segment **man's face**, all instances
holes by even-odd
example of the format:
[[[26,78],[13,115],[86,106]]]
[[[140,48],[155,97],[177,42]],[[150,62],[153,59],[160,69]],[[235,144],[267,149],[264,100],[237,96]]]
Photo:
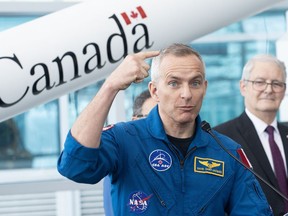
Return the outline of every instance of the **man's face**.
[[[207,86],[207,82],[204,77],[204,69],[200,60],[194,56],[176,57],[172,55],[164,57],[160,66],[160,77],[158,82],[153,84],[154,88],[152,86],[152,95],[158,101],[159,113],[164,124],[169,125],[182,125],[187,123],[189,124],[193,123],[200,110]]]
[[[276,92],[272,89],[271,85],[267,85],[266,89],[262,91],[256,90],[253,86],[252,82],[245,82],[241,80],[240,83],[240,87],[241,93],[244,97],[245,105],[248,109],[251,112],[255,115],[259,117],[265,113],[272,113],[276,114],[284,97],[285,91],[280,92]],[[256,62],[250,76],[249,80],[254,81],[264,81],[270,83],[274,81],[285,82],[283,75],[280,69],[275,63],[269,62]]]

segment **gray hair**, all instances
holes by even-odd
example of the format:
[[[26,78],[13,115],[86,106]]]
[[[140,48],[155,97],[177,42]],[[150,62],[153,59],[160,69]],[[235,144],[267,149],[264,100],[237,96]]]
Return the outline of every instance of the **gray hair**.
[[[283,73],[284,82],[286,82],[286,78],[287,76],[285,64],[274,56],[267,54],[258,54],[251,58],[245,65],[242,72],[242,80],[247,80],[249,79],[254,66],[256,62],[269,62],[274,63],[280,68]]]
[[[175,43],[160,51],[160,54],[152,59],[151,68],[151,80],[155,82],[158,82],[160,77],[159,69],[162,61],[166,56],[171,55],[178,57],[180,57],[192,55],[196,56],[201,62],[203,66],[205,72],[205,64],[200,54],[190,46],[178,43]],[[204,74],[205,77],[205,73]]]

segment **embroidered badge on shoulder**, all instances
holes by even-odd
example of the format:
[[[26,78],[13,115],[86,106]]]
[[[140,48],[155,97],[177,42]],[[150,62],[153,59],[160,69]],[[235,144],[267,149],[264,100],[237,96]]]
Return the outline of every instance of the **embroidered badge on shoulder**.
[[[112,125],[108,125],[104,127],[103,127],[102,131],[105,131],[110,129],[114,127],[114,124],[110,124]]]
[[[238,153],[241,159],[241,160],[245,165],[247,167],[251,169],[253,168],[244,151],[242,148],[238,148],[240,149],[237,149],[237,153]]]
[[[222,177],[224,176],[224,162],[222,161],[206,158],[195,157],[194,160],[194,172],[208,174],[210,174]]]

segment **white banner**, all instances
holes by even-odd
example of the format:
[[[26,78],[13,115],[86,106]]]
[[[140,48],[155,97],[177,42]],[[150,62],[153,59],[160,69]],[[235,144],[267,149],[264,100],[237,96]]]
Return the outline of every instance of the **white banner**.
[[[128,54],[148,50],[158,50],[174,42],[186,43],[239,20],[264,10],[282,0],[179,0],[150,0],[118,1],[106,0],[100,2],[96,1],[84,2],[40,18],[0,33],[0,122],[35,106],[44,103],[68,93],[89,85],[106,77],[123,59]]]

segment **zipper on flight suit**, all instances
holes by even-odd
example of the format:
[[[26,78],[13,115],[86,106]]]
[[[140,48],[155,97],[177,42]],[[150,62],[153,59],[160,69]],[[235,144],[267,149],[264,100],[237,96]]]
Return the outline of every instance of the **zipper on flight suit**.
[[[190,155],[193,152],[198,148],[195,146],[187,152],[187,153],[184,158],[180,156],[175,146],[170,143],[168,143],[168,146],[172,152],[174,152],[178,159],[180,164],[181,174],[181,180],[182,178],[181,184],[181,188],[182,192],[185,192],[185,188],[184,183],[185,181],[184,174],[183,170],[185,161]]]
[[[165,202],[154,188],[155,187],[151,187],[153,191],[158,199],[161,205],[166,208],[167,207]]]
[[[193,148],[189,150],[183,160],[180,161],[181,170],[182,168],[183,170],[185,160],[188,158],[190,154],[196,150],[197,148],[195,145]]]
[[[149,179],[147,179],[147,176],[143,173],[141,168],[138,163],[136,163],[140,171],[148,183],[154,194],[155,194],[161,205],[161,206],[166,208],[167,206],[165,202],[154,187],[153,186],[152,184],[151,186]]]
[[[174,145],[169,142],[168,145],[169,149],[174,152],[174,153],[178,159],[179,161],[181,170],[183,170],[184,165],[185,161],[189,156],[189,155],[197,149],[197,147],[195,146],[187,152],[186,156],[184,158],[179,155],[178,151]]]

